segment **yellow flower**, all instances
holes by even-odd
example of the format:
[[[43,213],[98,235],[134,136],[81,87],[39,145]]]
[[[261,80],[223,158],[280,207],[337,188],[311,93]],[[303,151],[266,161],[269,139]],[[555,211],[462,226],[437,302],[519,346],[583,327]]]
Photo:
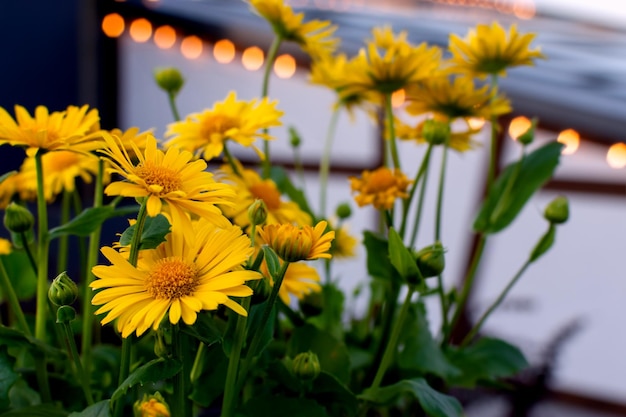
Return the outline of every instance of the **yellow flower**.
[[[283,200],[281,194],[273,180],[269,179],[263,179],[253,170],[245,169],[238,163],[239,175],[235,174],[229,165],[222,166],[221,170],[224,175],[220,180],[227,183],[233,184],[236,194],[233,205],[221,207],[225,216],[232,219],[233,223],[245,229],[250,225],[248,213],[248,208],[257,198],[264,201],[267,211],[266,224],[275,224],[292,223],[298,225],[310,225],[312,221],[311,216],[299,208],[297,203]]]
[[[231,140],[243,146],[252,146],[261,155],[260,151],[251,144],[257,139],[269,140],[274,139],[262,130],[281,125],[280,118],[284,113],[275,108],[277,101],[270,102],[268,98],[260,100],[238,101],[235,92],[231,92],[225,101],[216,103],[213,108],[200,113],[191,114],[183,121],[175,122],[169,125],[165,136],[173,137],[166,142],[166,147],[177,146],[198,155],[202,154],[204,159],[209,160],[220,155],[223,151],[225,142]]]
[[[12,249],[12,243],[8,240],[4,238],[0,238],[0,255],[7,255],[11,253]]]
[[[292,41],[296,43],[306,52],[313,57],[316,57],[331,53],[338,47],[339,40],[332,37],[337,28],[328,21],[311,20],[303,23],[304,13],[294,13],[293,9],[282,0],[250,0],[250,4],[256,12],[270,23],[277,37],[287,41]]]
[[[507,68],[524,65],[533,65],[534,58],[545,58],[539,48],[530,50],[530,45],[536,34],[522,34],[518,33],[516,25],[511,26],[508,35],[505,29],[494,21],[490,26],[485,24],[479,24],[476,28],[469,31],[464,39],[452,33],[449,39],[449,49],[452,55],[451,61],[453,70],[476,76],[496,75],[505,76]]]
[[[27,193],[23,185],[23,177],[18,171],[4,179],[0,184],[0,209],[5,209],[12,200],[15,195],[19,193],[22,199],[27,201],[31,201],[35,199],[36,195],[32,193]]]
[[[425,43],[415,46],[406,41],[406,33],[402,32],[396,37],[388,26],[381,29],[373,29],[374,38],[347,65],[348,70],[336,86],[342,97],[348,97],[355,94],[362,94],[368,91],[374,91],[384,94],[390,94],[412,83],[420,81],[430,76],[440,66],[441,50],[436,47],[430,47]]]
[[[153,134],[152,130],[140,132],[138,127],[132,127],[123,132],[121,129],[115,128],[109,131],[110,135],[119,137],[119,138],[125,149],[129,154],[133,155],[134,149],[132,144],[135,144],[137,148],[142,152],[146,150],[147,138]]]
[[[292,224],[275,224],[267,225],[259,229],[259,235],[262,241],[274,250],[279,257],[285,261],[290,262],[296,262],[302,260],[312,260],[322,258],[330,259],[332,257],[329,251],[335,235],[334,231],[326,232],[327,225],[327,221],[321,221],[314,227],[306,225],[301,227],[296,226]]]
[[[133,409],[134,413],[134,417],[171,417],[170,411],[168,406],[164,399],[158,391],[155,395],[149,396],[145,393],[142,399],[135,401]]]
[[[340,228],[335,230],[335,238],[332,243],[331,250],[331,254],[336,258],[347,258],[355,256],[355,249],[358,243],[357,239],[352,236],[349,232],[347,225],[343,224]]]
[[[151,135],[147,136],[145,152],[141,152],[133,142],[131,144],[138,159],[135,165],[119,139],[104,133],[104,138],[108,147],[100,151],[111,159],[111,171],[124,177],[127,181],[113,182],[106,187],[105,194],[147,198],[147,213],[152,218],[163,211],[162,202],[166,203],[174,223],[182,222],[185,227],[190,227],[187,212],[210,220],[221,227],[229,223],[216,204],[229,205],[235,194],[230,185],[215,182],[212,173],[206,171],[207,165],[203,160],[192,161],[193,154],[172,147],[165,153],[157,148],[156,139]]]
[[[290,263],[287,269],[280,287],[278,295],[285,304],[289,305],[291,301],[291,297],[294,296],[298,299],[302,299],[306,295],[315,292],[321,291],[319,272],[313,267],[301,262]],[[271,275],[269,273],[265,259],[261,265],[260,271],[268,278],[271,285],[274,285]]]
[[[199,310],[214,310],[223,305],[242,315],[247,315],[247,310],[228,297],[246,297],[252,295],[252,290],[244,284],[248,281],[262,278],[259,272],[244,270],[240,267],[253,252],[249,239],[236,225],[220,229],[204,219],[194,223],[193,227],[186,229],[178,228],[168,235],[165,242],[155,249],[143,251],[136,267],[132,266],[125,257],[110,247],[103,247],[101,252],[111,262],[110,266],[98,265],[91,270],[97,278],[90,286],[99,292],[93,297],[92,304],[101,306],[95,314],[107,313],[101,324],[118,319],[117,328],[124,338],[134,332],[140,335],[150,328],[156,330],[166,313],[172,325],[178,323],[181,318],[188,325],[195,323]]]
[[[401,171],[397,170],[393,171],[386,167],[381,167],[373,171],[365,170],[362,174],[362,178],[350,177],[352,191],[360,193],[354,199],[360,207],[371,204],[378,209],[390,209],[392,208],[396,198],[408,198],[407,188],[411,182]]]
[[[32,117],[23,106],[15,105],[15,121],[7,111],[0,107],[0,145],[7,143],[14,146],[26,146],[28,155],[34,155],[38,149],[51,151],[71,149],[80,143],[88,141],[93,142],[92,150],[98,146],[97,136],[90,135],[99,125],[99,115],[96,109],[89,110],[87,105],[81,107],[69,106],[66,111],[49,113],[48,108],[39,105]]]
[[[441,76],[432,78],[406,87],[406,99],[408,103],[406,110],[408,114],[419,115],[430,112],[447,120],[452,121],[457,118],[466,118],[475,117],[488,119],[511,112],[510,103],[505,97],[498,95],[486,85],[477,89],[474,82],[470,77],[457,77],[453,79]]]
[[[468,126],[467,130],[451,132],[448,141],[448,146],[453,149],[459,152],[465,152],[473,149],[479,145],[476,141],[473,140],[473,135],[479,133],[481,129],[473,129]],[[396,118],[395,119],[396,136],[400,139],[406,141],[413,140],[420,144],[427,143],[427,142],[422,133],[424,124],[427,120],[422,120],[415,125],[409,125]]]

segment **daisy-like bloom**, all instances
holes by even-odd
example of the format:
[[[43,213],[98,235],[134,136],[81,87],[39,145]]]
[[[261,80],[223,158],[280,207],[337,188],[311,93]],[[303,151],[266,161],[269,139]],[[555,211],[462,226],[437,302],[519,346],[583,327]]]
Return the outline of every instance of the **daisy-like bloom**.
[[[6,110],[0,107],[0,145],[7,143],[14,146],[26,147],[28,155],[33,155],[40,149],[52,151],[72,149],[77,145],[84,142],[93,142],[92,150],[100,145],[97,136],[91,135],[99,125],[99,115],[96,109],[89,110],[87,105],[81,107],[69,106],[66,111],[50,113],[46,107],[42,106],[37,107],[33,116],[22,106],[15,105],[15,121]]]
[[[154,249],[143,251],[136,267],[132,266],[125,257],[112,248],[104,246],[100,251],[111,262],[110,266],[98,265],[91,270],[97,278],[89,285],[95,290],[99,290],[92,299],[92,304],[101,306],[95,314],[107,313],[102,321],[103,325],[117,319],[117,328],[125,338],[135,331],[138,336],[150,328],[157,330],[166,313],[173,325],[181,320],[188,325],[195,323],[199,310],[214,310],[223,305],[242,315],[247,315],[247,311],[230,297],[249,297],[253,291],[245,285],[246,281],[259,279],[263,276],[255,271],[244,270],[241,266],[253,252],[249,238],[237,227],[218,228],[202,218],[189,229],[176,229],[166,237],[166,241]]]
[[[453,78],[442,76],[434,77],[412,85],[406,88],[406,99],[408,103],[406,107],[407,113],[414,115],[421,115],[425,113],[433,113],[437,117],[445,119],[451,122],[458,118],[479,118],[490,119],[511,112],[510,102],[503,96],[499,95],[487,85],[477,88],[473,79],[466,77],[457,77]]]
[[[394,203],[397,198],[408,198],[407,188],[412,182],[399,170],[392,170],[386,167],[381,167],[373,171],[365,170],[362,174],[361,178],[350,177],[351,187],[352,191],[360,193],[353,198],[360,207],[371,204],[378,209],[391,209]]]
[[[120,140],[124,146],[126,151],[132,156],[134,151],[133,143],[141,152],[145,151],[148,136],[154,135],[152,130],[140,132],[139,127],[132,127],[123,132],[121,129],[115,128],[109,131],[110,135],[119,137]]]
[[[265,224],[278,224],[289,223],[299,225],[310,225],[312,221],[311,216],[299,208],[297,203],[284,200],[274,181],[270,179],[262,179],[256,171],[244,168],[238,163],[239,175],[235,174],[229,165],[222,166],[220,180],[233,185],[235,190],[234,205],[221,207],[223,213],[237,225],[246,230],[250,224],[248,209],[257,199],[264,201],[267,212]]]
[[[4,210],[13,199],[16,194],[19,194],[24,201],[32,201],[35,199],[36,195],[31,192],[25,193],[23,177],[19,172],[11,175],[4,179],[0,184],[0,209]]]
[[[473,149],[480,145],[479,143],[473,140],[473,136],[481,131],[478,129],[473,129],[467,124],[467,130],[450,132],[448,140],[448,147],[459,152],[465,152]],[[395,119],[396,136],[401,140],[410,141],[414,141],[420,144],[429,143],[423,134],[423,128],[426,120],[422,120],[413,125],[408,124],[396,118]]]
[[[301,262],[296,262],[290,264],[286,271],[281,284],[278,295],[285,304],[289,305],[293,296],[299,300],[308,294],[321,291],[320,278],[317,269]],[[259,270],[269,279],[270,285],[274,285],[272,278],[268,270],[266,262],[264,260]]]
[[[274,138],[262,130],[281,125],[280,119],[283,113],[275,108],[277,101],[270,102],[268,98],[260,100],[241,101],[237,99],[235,92],[230,92],[225,101],[216,103],[212,108],[200,113],[191,114],[183,121],[175,122],[169,125],[165,136],[172,137],[166,143],[167,147],[176,146],[209,160],[220,155],[223,151],[225,141],[231,140],[243,146],[251,146],[261,155],[261,151],[252,145],[256,139],[269,140]]]
[[[441,52],[438,47],[430,47],[425,43],[415,46],[407,42],[405,31],[395,36],[389,27],[373,30],[374,39],[369,41],[365,49],[361,50],[358,55],[348,62],[349,71],[343,75],[342,79],[337,81],[335,88],[340,92],[341,98],[370,91],[386,94],[390,94],[412,83],[420,81],[430,76],[440,66]]]
[[[321,221],[314,227],[306,225],[301,227],[291,224],[276,224],[266,225],[259,229],[259,235],[262,241],[274,250],[281,259],[287,262],[295,262],[303,260],[312,260],[322,258],[329,259],[333,256],[329,253],[332,241],[335,236],[335,231],[326,231],[328,224],[326,221]]]
[[[175,148],[171,148],[164,152],[157,148],[157,140],[150,134],[146,140],[146,149],[142,152],[133,142],[131,145],[137,158],[136,162],[129,156],[119,138],[111,136],[105,132],[103,136],[108,146],[100,151],[109,158],[112,165],[111,172],[121,175],[127,180],[113,182],[106,187],[105,194],[112,196],[119,195],[127,197],[147,197],[147,214],[152,218],[163,211],[163,202],[167,203],[167,207],[174,223],[180,224],[184,227],[191,227],[187,213],[192,213],[200,217],[208,219],[218,225],[223,226],[230,224],[216,205],[230,205],[235,195],[232,186],[216,182],[212,173],[206,171],[207,165],[204,160],[193,160],[192,153]]]
[[[136,401],[133,408],[134,413],[134,417],[169,417],[171,416],[169,408],[161,394],[158,392],[153,395],[148,396],[146,393],[142,399]]]
[[[285,0],[250,0],[250,4],[255,11],[270,23],[277,37],[283,40],[295,42],[307,53],[314,58],[332,53],[337,47],[340,39],[332,37],[337,27],[332,25],[329,21],[311,20],[307,22],[303,22],[304,18],[304,13],[295,13],[291,7],[283,2]]]
[[[339,229],[335,229],[335,238],[332,243],[331,250],[330,251],[334,258],[349,258],[355,256],[355,249],[358,243],[357,239],[352,236],[349,232],[347,225],[343,224]]]
[[[470,74],[470,75],[483,77],[487,75],[494,75],[505,76],[508,68],[524,65],[534,65],[534,59],[546,57],[540,52],[540,48],[530,50],[530,45],[535,36],[533,33],[525,34],[518,33],[516,25],[511,26],[508,35],[505,29],[495,21],[491,25],[479,24],[476,28],[469,31],[464,39],[452,33],[449,39],[449,49],[452,55],[452,70]]]
[[[0,255],[6,255],[10,254],[12,249],[12,245],[10,241],[4,238],[0,238]]]

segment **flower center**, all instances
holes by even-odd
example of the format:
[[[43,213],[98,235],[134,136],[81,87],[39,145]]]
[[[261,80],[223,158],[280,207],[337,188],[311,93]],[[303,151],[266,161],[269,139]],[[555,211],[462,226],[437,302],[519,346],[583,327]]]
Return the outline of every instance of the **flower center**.
[[[196,286],[196,282],[197,272],[194,266],[186,263],[178,257],[170,257],[159,260],[145,282],[145,288],[147,293],[152,297],[156,299],[170,299],[179,298],[191,294]]]
[[[161,166],[156,166],[149,162],[146,162],[145,165],[138,167],[136,174],[146,182],[150,191],[158,195],[165,195],[171,192],[179,190],[182,188],[182,182],[180,178],[179,173],[171,169]]]
[[[280,194],[277,189],[275,185],[271,181],[265,180],[249,187],[249,190],[255,198],[263,200],[269,210],[277,210],[280,206]]]
[[[67,151],[57,151],[48,153],[43,156],[44,172],[48,173],[53,172],[61,172],[65,170],[69,167],[76,165],[79,161],[79,154],[75,152]]]
[[[239,126],[236,119],[222,114],[207,116],[202,122],[200,132],[201,137],[213,140],[214,135],[218,135],[220,140],[222,135],[226,135],[228,131]]]
[[[371,173],[369,177],[365,188],[367,193],[376,193],[383,192],[388,190],[396,185],[396,180],[394,176],[390,170],[386,169],[380,169]]]

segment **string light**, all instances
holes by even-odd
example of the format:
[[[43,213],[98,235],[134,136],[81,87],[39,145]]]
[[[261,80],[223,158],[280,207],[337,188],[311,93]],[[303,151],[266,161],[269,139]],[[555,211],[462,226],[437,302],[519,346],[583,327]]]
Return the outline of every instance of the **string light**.
[[[169,25],[159,27],[154,34],[154,41],[157,46],[162,49],[168,49],[172,47],[176,41],[176,31]]]
[[[146,18],[140,18],[135,20],[131,23],[129,31],[131,37],[134,41],[139,43],[143,43],[149,40],[152,34],[152,25]]]
[[[404,89],[400,89],[394,92],[393,92],[391,97],[392,105],[393,108],[397,108],[401,107],[404,103],[405,102],[406,94]]]
[[[561,132],[557,137],[557,141],[564,144],[565,146],[562,151],[562,155],[570,155],[575,153],[579,146],[580,142],[580,137],[579,133],[572,129],[568,129]]]
[[[532,126],[532,122],[528,118],[524,116],[518,116],[511,120],[508,130],[509,134],[512,139],[516,140],[528,130]]]
[[[618,169],[624,168],[626,165],[626,144],[622,143],[614,143],[609,149],[607,153],[606,158],[608,164],[611,168]]]
[[[180,49],[183,56],[188,59],[196,59],[202,54],[203,46],[202,40],[198,37],[194,35],[185,37],[182,41]]]
[[[277,57],[274,64],[274,71],[276,75],[280,78],[286,79],[291,78],[295,74],[296,68],[296,64],[295,60],[290,54],[284,54]]]
[[[242,58],[242,64],[246,70],[253,71],[257,70],[263,66],[264,60],[264,53],[259,47],[253,46],[247,48],[243,51]]]
[[[224,64],[232,62],[235,56],[235,46],[230,40],[224,39],[215,43],[213,50],[213,54],[217,62]]]
[[[120,14],[116,13],[112,13],[105,16],[102,21],[101,27],[106,36],[113,38],[117,38],[123,33],[125,28],[125,24],[124,20]]]

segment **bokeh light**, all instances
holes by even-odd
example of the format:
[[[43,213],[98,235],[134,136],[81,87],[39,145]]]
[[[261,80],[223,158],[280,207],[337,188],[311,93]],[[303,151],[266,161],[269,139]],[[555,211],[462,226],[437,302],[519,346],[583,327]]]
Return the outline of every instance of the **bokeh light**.
[[[101,27],[106,36],[113,38],[119,37],[123,33],[125,28],[125,24],[124,20],[120,14],[116,13],[112,13],[107,15],[103,18]]]
[[[614,143],[609,149],[607,153],[606,158],[608,164],[611,168],[618,169],[624,168],[626,165],[626,144],[622,143]]]
[[[400,89],[392,93],[391,99],[393,108],[398,108],[402,106],[404,104],[405,100],[406,94],[404,89]]]
[[[512,139],[516,140],[528,130],[532,126],[532,122],[527,117],[523,116],[518,116],[511,120],[508,130],[509,134]]]
[[[259,47],[253,46],[254,47],[249,47],[244,50],[242,56],[242,63],[245,69],[252,71],[257,70],[263,66],[264,60],[264,52]]]
[[[276,75],[280,78],[286,79],[291,78],[295,74],[296,68],[296,64],[295,60],[290,54],[284,54],[277,57],[274,64],[274,71]]]
[[[213,50],[213,54],[217,62],[225,64],[232,62],[235,56],[235,47],[231,40],[223,39],[215,43]]]
[[[159,27],[154,34],[154,41],[157,46],[162,49],[169,49],[175,44],[176,40],[176,31],[169,25]]]
[[[130,26],[129,32],[132,39],[136,42],[141,43],[145,42],[149,40],[152,34],[152,25],[146,18],[140,18],[133,21]]]
[[[557,141],[564,144],[565,146],[562,151],[562,155],[570,155],[576,152],[579,146],[580,142],[580,137],[579,133],[572,129],[568,129],[561,132],[557,137]]]

